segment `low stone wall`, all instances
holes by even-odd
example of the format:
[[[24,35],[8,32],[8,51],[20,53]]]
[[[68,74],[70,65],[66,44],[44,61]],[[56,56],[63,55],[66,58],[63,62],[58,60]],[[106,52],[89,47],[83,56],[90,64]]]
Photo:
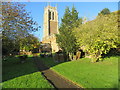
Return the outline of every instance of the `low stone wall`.
[[[56,52],[53,56],[53,59],[57,62],[64,62],[65,60],[64,54],[60,53],[62,54],[57,54]]]

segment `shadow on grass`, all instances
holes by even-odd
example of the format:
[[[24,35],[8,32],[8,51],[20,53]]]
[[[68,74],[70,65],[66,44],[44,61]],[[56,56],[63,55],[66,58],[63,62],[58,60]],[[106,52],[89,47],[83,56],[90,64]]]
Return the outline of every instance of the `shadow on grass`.
[[[34,59],[36,66],[37,67],[39,71],[43,71],[55,66],[59,64],[63,63],[65,62],[57,62],[52,58],[54,57],[36,57],[38,56],[34,57]]]
[[[27,58],[25,63],[20,63],[20,59],[17,57],[11,57],[7,58],[7,59],[2,61],[2,82],[15,78],[21,76],[33,73],[38,71],[38,70],[35,66],[33,59],[33,57],[29,57]]]
[[[48,69],[62,63],[68,62],[69,61],[65,61],[59,62],[54,60],[53,57],[36,57],[36,59],[39,63],[40,65],[45,67],[47,68],[45,69]],[[41,65],[41,64],[42,64],[43,65]],[[43,68],[43,70],[44,70],[44,69]]]
[[[37,56],[35,57],[29,57],[25,60],[27,61],[23,63],[21,63],[19,58],[17,57],[9,57],[5,60],[2,61],[2,82],[13,79],[14,78],[25,75],[31,74],[38,71],[41,71],[49,69],[49,68],[59,64],[64,62],[55,62],[52,57],[42,58]]]
[[[101,55],[104,57],[102,58],[107,58],[105,57],[109,58],[113,56],[113,57],[116,56],[120,56],[120,52],[113,48],[114,49],[112,49],[106,54]]]

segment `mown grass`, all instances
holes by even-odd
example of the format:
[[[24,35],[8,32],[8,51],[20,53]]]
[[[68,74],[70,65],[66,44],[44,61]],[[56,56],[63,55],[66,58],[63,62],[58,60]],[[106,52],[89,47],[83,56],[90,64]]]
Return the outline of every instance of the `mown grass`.
[[[3,78],[1,85],[2,83],[2,87],[5,88],[53,88],[53,86],[48,83],[48,82],[41,74],[41,72],[39,72],[35,65],[32,57],[28,57],[25,63],[20,63],[19,58],[15,57],[11,57],[13,58],[7,58],[6,61],[1,62],[3,63],[2,67],[3,65],[2,80]]]
[[[61,64],[55,65],[57,66],[51,67],[51,68],[59,74],[66,78],[67,79],[68,79],[79,85],[84,88],[117,88],[118,86],[118,57],[120,60],[120,56],[116,56],[114,57],[107,57],[103,60],[105,61],[98,62],[96,63],[92,63],[91,64],[90,59],[86,58],[83,58],[79,60],[67,62]],[[45,62],[49,60],[48,58],[48,60],[44,60],[45,64],[50,66],[50,64],[51,63]],[[51,62],[53,61],[48,61]]]
[[[106,59],[102,62],[94,63],[90,63],[90,59],[84,58],[80,60],[76,61],[69,62],[57,65],[58,66],[53,67],[54,70],[62,75],[76,83],[77,83],[81,86],[85,88],[117,88],[118,86],[118,57],[111,57],[109,58],[104,58]]]

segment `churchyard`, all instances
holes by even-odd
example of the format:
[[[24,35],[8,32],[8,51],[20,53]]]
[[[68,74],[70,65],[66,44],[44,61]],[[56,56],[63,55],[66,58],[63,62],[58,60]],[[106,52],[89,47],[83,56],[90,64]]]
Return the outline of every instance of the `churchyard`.
[[[90,60],[90,58],[82,58],[77,60],[62,62],[64,61],[56,61],[54,57],[48,56],[41,57],[39,54],[37,57],[36,55],[37,59],[38,60],[43,62],[45,66],[52,70],[67,80],[69,80],[73,83],[77,85],[82,88],[117,88],[118,86],[118,59],[120,59],[120,56],[106,56],[103,61],[95,63],[91,63]],[[3,74],[2,81],[3,81],[2,84],[3,88],[54,88],[54,86],[49,82],[46,79],[42,74],[41,70],[39,71],[36,65],[34,60],[35,56],[31,55],[27,57],[24,63],[21,62],[19,56],[14,57],[10,57],[6,58],[3,62],[3,71],[2,76]]]
[[[2,81],[0,84],[4,90],[6,88],[9,90],[10,88],[21,89],[32,89],[36,88],[41,89],[41,88],[50,89],[68,88],[75,89],[75,88],[80,89],[104,89],[117,89],[120,87],[119,83],[120,83],[119,69],[120,49],[120,43],[118,31],[119,27],[119,23],[120,21],[118,17],[120,16],[120,11],[116,11],[112,12],[107,8],[105,8],[99,12],[94,20],[86,20],[86,18],[80,18],[77,10],[74,5],[71,7],[66,7],[64,11],[65,11],[58,28],[58,18],[57,7],[53,7],[49,5],[45,7],[44,11],[48,13],[43,14],[45,15],[44,22],[44,31],[43,40],[41,41],[31,32],[35,32],[39,31],[40,27],[37,22],[33,19],[25,9],[25,5],[20,3],[13,3],[9,2],[9,3],[4,2],[2,5],[2,10],[3,14],[2,21],[3,25],[2,40]]]

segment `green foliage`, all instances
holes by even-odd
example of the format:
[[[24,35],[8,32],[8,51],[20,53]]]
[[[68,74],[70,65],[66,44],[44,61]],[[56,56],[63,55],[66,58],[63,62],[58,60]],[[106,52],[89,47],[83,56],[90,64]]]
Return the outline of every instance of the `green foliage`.
[[[99,15],[103,14],[102,15],[110,14],[110,10],[108,8],[104,8],[100,13],[97,14]]]
[[[118,14],[112,13],[108,15],[106,15],[98,16],[95,20],[91,21],[89,21],[86,23],[77,28],[73,29],[75,30],[73,31],[76,37],[77,41],[77,45],[82,48],[85,52],[89,52],[90,55],[94,58],[95,58],[95,61],[99,59],[100,58],[102,54],[106,54],[111,48],[117,48],[120,44],[120,42],[118,38]]]
[[[2,13],[0,15],[2,15],[2,39],[3,45],[2,45],[4,53],[4,54],[8,54],[14,52],[14,51],[18,51],[20,49],[20,45],[21,41],[23,43],[21,40],[29,35],[30,32],[38,30],[37,23],[34,21],[33,20],[30,16],[28,12],[26,12],[25,7],[25,5],[24,4],[13,2],[15,3],[11,2],[2,2]],[[7,51],[9,52],[4,52]]]
[[[3,40],[2,38],[2,55],[7,55],[13,52],[18,52],[19,51],[19,47],[18,43],[15,42],[7,37],[6,36]]]
[[[80,18],[79,20],[78,15],[78,13],[74,6],[73,7],[71,12],[69,9],[69,8],[68,6],[65,10],[65,13],[62,19],[62,22],[59,29],[59,34],[56,35],[57,39],[57,42],[60,47],[61,49],[62,47],[62,50],[68,53],[72,53],[76,51],[77,47],[75,43],[76,43],[76,39],[73,33],[72,32],[73,28],[76,27],[82,23],[82,19]]]
[[[27,51],[35,49],[33,48],[38,48],[40,46],[40,42],[39,42],[37,37],[36,37],[31,34],[30,34],[26,37],[21,39],[20,42],[20,50],[26,50]]]

